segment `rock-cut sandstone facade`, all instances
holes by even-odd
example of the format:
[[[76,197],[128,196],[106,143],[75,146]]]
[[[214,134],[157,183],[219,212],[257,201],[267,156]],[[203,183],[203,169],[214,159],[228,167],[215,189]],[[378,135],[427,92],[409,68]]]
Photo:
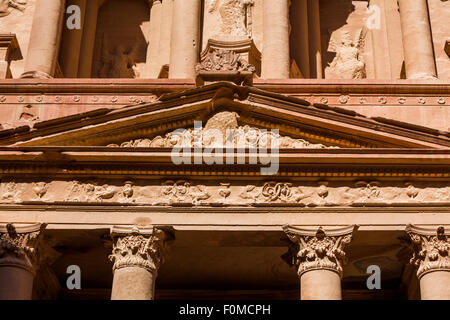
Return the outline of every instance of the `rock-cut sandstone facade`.
[[[438,0],[0,0],[0,255],[0,299],[139,299],[331,299],[450,299],[450,23],[450,1]],[[269,174],[261,168],[268,163],[277,169]]]

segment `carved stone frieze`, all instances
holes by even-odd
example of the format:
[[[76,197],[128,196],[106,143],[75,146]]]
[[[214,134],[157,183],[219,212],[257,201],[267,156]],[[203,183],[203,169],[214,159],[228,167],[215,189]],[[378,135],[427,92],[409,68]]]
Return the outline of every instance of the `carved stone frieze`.
[[[113,204],[134,205],[161,206],[179,205],[204,206],[230,205],[243,206],[282,204],[304,207],[317,207],[350,206],[363,207],[369,205],[389,205],[393,206],[416,205],[447,205],[450,201],[450,187],[441,184],[433,185],[408,182],[385,185],[378,181],[336,182],[321,181],[301,182],[277,180],[256,182],[252,184],[244,184],[238,181],[215,181],[203,182],[193,181],[181,178],[168,178],[157,181],[153,180],[146,181],[92,180],[80,181],[76,180],[32,181],[0,182],[0,204],[58,203],[79,204],[85,203],[103,205]]]
[[[0,226],[0,266],[14,266],[23,268],[33,273],[35,273],[39,260],[39,242],[43,229],[47,226],[44,224],[38,224],[22,227],[17,227],[11,224],[7,224],[6,226]]]
[[[114,263],[113,267],[113,271],[121,268],[134,267],[146,268],[150,273],[156,273],[161,265],[164,261],[164,253],[166,242],[174,237],[168,232],[155,227],[114,227],[111,232],[111,236],[113,239],[113,249],[109,259]]]
[[[408,225],[406,231],[411,240],[411,248],[413,252],[413,255],[410,262],[418,268],[417,274],[419,279],[427,273],[435,271],[450,271],[450,235],[443,226],[434,229],[417,227],[418,226]]]
[[[309,230],[297,228],[289,226],[284,226],[283,229],[289,239],[294,245],[296,253],[293,258],[293,264],[298,267],[298,274],[300,278],[303,273],[308,271],[322,269],[331,270],[337,272],[342,278],[343,272],[343,266],[346,262],[346,255],[344,248],[352,241],[353,232],[357,230],[357,226],[353,226],[327,231],[320,227],[316,230]],[[292,246],[290,250],[292,253]]]

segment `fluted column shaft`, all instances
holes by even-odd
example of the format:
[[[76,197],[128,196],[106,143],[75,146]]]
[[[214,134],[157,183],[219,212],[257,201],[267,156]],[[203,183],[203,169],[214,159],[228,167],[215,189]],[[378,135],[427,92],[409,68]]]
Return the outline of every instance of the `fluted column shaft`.
[[[403,41],[406,76],[409,79],[432,79],[437,77],[431,32],[428,10],[427,0],[398,0],[400,11],[401,24]]]
[[[5,227],[0,227],[0,300],[31,300],[32,296],[33,282],[38,262],[38,249],[39,239],[41,232],[45,226],[40,224],[24,227],[16,227],[10,224]]]
[[[62,28],[61,27],[62,17],[65,7],[65,0],[38,0],[36,4],[27,56],[26,60],[25,71],[22,78],[46,78],[53,77],[58,56],[59,42]]]
[[[417,275],[420,281],[421,300],[450,300],[450,234],[442,227],[432,229],[428,228],[422,228],[410,225],[405,229],[412,241],[413,256],[411,261],[418,269]]]
[[[191,79],[195,78],[195,67],[199,59],[200,35],[200,24],[201,0],[174,0],[173,9],[173,19],[171,41],[169,77],[173,79]]]
[[[302,300],[342,300],[341,280],[343,273],[343,266],[346,262],[346,255],[344,251],[345,246],[351,242],[353,233],[358,227],[354,226],[325,231],[321,226],[316,230],[309,230],[286,226],[283,229],[293,245],[290,252],[293,256],[293,264],[299,267],[297,272],[300,279],[301,295]]]
[[[109,259],[114,263],[113,270],[114,275],[111,300],[153,300],[155,295],[154,289],[158,271],[159,268],[164,261],[164,254],[165,242],[171,239],[172,235],[166,232],[156,228],[140,228],[114,227],[112,231],[112,237],[114,241],[113,251]]]
[[[286,79],[290,77],[290,62],[289,31],[290,27],[289,20],[289,0],[264,0],[263,33],[262,71],[262,78],[267,79]]]

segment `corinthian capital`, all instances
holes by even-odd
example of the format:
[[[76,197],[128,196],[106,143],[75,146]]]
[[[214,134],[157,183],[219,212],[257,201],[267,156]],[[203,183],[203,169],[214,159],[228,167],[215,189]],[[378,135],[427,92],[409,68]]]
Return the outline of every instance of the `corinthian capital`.
[[[11,266],[20,267],[28,270],[34,274],[39,260],[39,254],[38,249],[40,237],[46,226],[45,224],[36,224],[28,226],[15,226],[11,224],[7,224],[6,226],[0,226],[0,266]]]
[[[157,272],[160,266],[164,261],[164,251],[166,242],[173,239],[172,233],[155,227],[113,227],[111,233],[113,240],[113,249],[112,253],[109,257],[114,264],[113,271],[121,268],[132,267],[139,267],[144,268],[153,273]]]
[[[298,273],[299,277],[304,273],[312,270],[325,269],[335,271],[342,277],[343,273],[343,266],[346,262],[346,255],[344,251],[345,246],[351,242],[354,232],[359,227],[353,226],[330,230],[324,230],[321,226],[316,230],[308,230],[284,225],[283,229],[289,239],[294,245],[294,249],[295,253],[293,258],[293,262],[298,268]]]
[[[410,262],[418,268],[417,276],[420,278],[427,273],[435,271],[450,271],[450,237],[448,231],[446,231],[443,226],[431,229],[408,225],[406,231],[410,238],[413,252],[413,256]]]

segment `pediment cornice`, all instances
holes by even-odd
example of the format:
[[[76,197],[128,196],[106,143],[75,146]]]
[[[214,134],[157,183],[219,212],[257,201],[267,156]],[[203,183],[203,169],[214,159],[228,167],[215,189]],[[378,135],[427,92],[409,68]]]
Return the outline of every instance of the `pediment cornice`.
[[[442,149],[450,147],[450,133],[421,127],[392,120],[379,118],[368,118],[350,110],[319,104],[311,104],[304,100],[248,87],[237,86],[229,83],[216,83],[211,85],[162,96],[157,102],[126,107],[119,109],[101,109],[78,115],[36,123],[33,127],[24,127],[0,131],[0,144],[20,146],[105,146],[140,139],[153,139],[159,135],[164,135],[178,128],[190,128],[197,119],[205,123],[216,114],[223,111],[236,112],[239,116],[239,124],[265,129],[279,129],[280,134],[296,139],[302,139],[312,144],[322,144],[329,147],[354,148],[427,148]]]

